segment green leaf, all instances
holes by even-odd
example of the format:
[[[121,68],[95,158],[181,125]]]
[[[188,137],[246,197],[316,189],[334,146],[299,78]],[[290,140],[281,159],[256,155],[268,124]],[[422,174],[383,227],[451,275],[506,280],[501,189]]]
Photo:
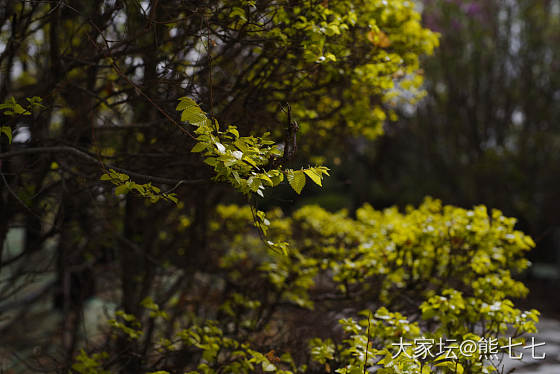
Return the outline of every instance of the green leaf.
[[[328,176],[330,176],[329,172],[328,174],[329,169],[327,167],[323,166],[318,166],[312,169],[316,174],[320,175],[324,174]]]
[[[115,188],[115,194],[117,195],[126,194],[129,192],[129,188],[128,185],[124,184],[120,185]]]
[[[244,153],[247,153],[248,151],[248,147],[244,140],[240,138],[235,140],[234,144],[238,149]]]
[[[270,186],[273,187],[274,185],[273,181],[265,174],[262,174],[257,177],[264,181]]]
[[[250,186],[251,191],[256,192],[259,190],[262,185],[262,181],[260,179],[252,177],[251,176],[248,180],[249,188]]]
[[[220,154],[224,154],[226,150],[225,146],[219,142],[216,142],[215,145],[217,149]]]
[[[28,115],[32,114],[24,108],[19,104],[15,104],[14,109],[13,109],[16,114]]]
[[[437,311],[432,308],[426,308],[426,309],[422,311],[422,319],[427,320],[433,318],[437,313],[435,312]]]
[[[10,127],[8,126],[2,126],[0,129],[0,134],[5,134],[8,138],[10,145],[12,142],[12,131]]]
[[[148,309],[153,310],[159,310],[159,307],[153,300],[150,296],[146,297],[140,302],[140,305]]]
[[[262,365],[263,371],[267,372],[274,371],[276,370],[276,366],[269,362],[263,362]]]
[[[327,53],[325,56],[326,59],[332,61],[336,61],[336,57],[335,55],[331,53]]]
[[[213,158],[207,158],[204,160],[204,164],[205,163],[211,166],[216,166],[216,165],[218,161],[216,158],[212,157]]]
[[[313,182],[322,187],[322,177],[316,173],[313,169],[308,169],[304,170],[304,172]]]
[[[234,135],[236,139],[240,136],[238,131],[235,127],[231,126],[228,128],[228,132],[229,132]]]
[[[252,158],[245,156],[243,156],[242,160],[246,161],[248,163],[252,166],[256,168],[258,167],[254,160]]]
[[[273,183],[273,186],[276,186],[282,182],[284,178],[284,174],[280,173],[277,174],[270,177]]]
[[[200,152],[204,151],[207,147],[208,145],[205,143],[197,143],[191,150],[191,152]]]
[[[233,171],[232,174],[236,182],[239,184],[241,183],[241,179],[239,175],[236,171]]]
[[[305,175],[303,171],[299,170],[300,171],[290,172],[287,176],[287,178],[290,185],[297,194],[300,194],[302,190],[306,183],[306,180]]]
[[[111,172],[112,176],[121,181],[124,182],[130,179],[130,178],[127,174],[121,173],[116,172],[114,169],[110,169],[110,174]]]
[[[445,367],[452,371],[454,373],[459,374],[463,374],[464,370],[463,366],[459,363],[446,359],[442,360],[436,360],[437,364],[433,365],[436,367]]]
[[[135,183],[132,185],[132,189],[136,189],[138,192],[139,193],[143,195],[146,193],[146,186],[142,185],[139,185]]]
[[[177,110],[182,112],[181,117],[181,121],[190,123],[195,126],[210,126],[211,122],[206,115],[194,100],[184,97],[180,98],[180,102],[177,106]]]

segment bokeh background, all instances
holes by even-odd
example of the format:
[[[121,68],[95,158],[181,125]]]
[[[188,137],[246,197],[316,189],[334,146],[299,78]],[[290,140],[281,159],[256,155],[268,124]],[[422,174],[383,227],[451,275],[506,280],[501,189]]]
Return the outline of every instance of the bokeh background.
[[[367,201],[377,207],[416,205],[427,195],[439,198],[445,203],[468,207],[482,203],[518,219],[518,228],[531,235],[538,245],[529,255],[533,265],[528,273],[523,274],[531,290],[529,302],[545,312],[560,316],[560,300],[554,295],[559,295],[560,258],[560,2],[553,0],[424,0],[421,4],[425,26],[440,33],[440,48],[423,62],[426,96],[416,105],[408,104],[397,108],[399,120],[386,123],[384,135],[371,142],[361,139],[345,139],[345,155],[334,157],[329,164],[334,168],[333,177],[327,183],[327,193],[304,197],[298,204],[315,202],[335,210],[341,208],[353,209]]]

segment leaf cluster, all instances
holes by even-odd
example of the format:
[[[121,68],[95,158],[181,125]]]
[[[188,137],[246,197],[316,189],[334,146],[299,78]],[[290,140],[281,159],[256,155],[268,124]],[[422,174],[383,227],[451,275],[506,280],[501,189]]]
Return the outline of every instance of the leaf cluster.
[[[328,175],[328,168],[321,166],[296,171],[282,168],[269,169],[265,167],[270,164],[272,159],[281,156],[282,152],[275,142],[267,138],[271,134],[265,133],[262,137],[246,136],[240,136],[238,129],[230,124],[225,131],[221,131],[217,120],[209,118],[193,100],[187,97],[181,97],[176,109],[181,112],[181,121],[187,122],[196,128],[195,132],[197,142],[190,152],[200,152],[204,157],[204,162],[213,167],[216,180],[229,182],[235,189],[248,196],[254,193],[264,198],[263,192],[266,188],[278,186],[286,177],[291,187],[300,194],[306,182],[306,175],[315,183],[321,187],[323,175]]]

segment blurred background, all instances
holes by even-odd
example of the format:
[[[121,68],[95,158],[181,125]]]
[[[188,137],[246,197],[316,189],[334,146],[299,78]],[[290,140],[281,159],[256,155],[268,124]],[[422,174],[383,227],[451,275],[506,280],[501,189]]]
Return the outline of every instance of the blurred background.
[[[539,309],[543,315],[539,338],[547,344],[547,360],[529,364],[510,360],[506,365],[506,371],[515,368],[518,373],[557,373],[560,347],[560,251],[560,0],[424,0],[419,2],[425,26],[440,33],[440,45],[433,55],[423,60],[425,97],[416,105],[407,104],[396,108],[400,119],[384,124],[384,134],[375,140],[346,139],[344,157],[334,153],[328,164],[333,168],[332,177],[326,180],[327,190],[314,189],[314,195],[307,191],[295,206],[317,203],[332,210],[345,209],[352,211],[367,201],[378,209],[396,205],[402,208],[420,203],[425,196],[432,196],[450,204],[468,208],[482,203],[490,209],[497,209],[518,220],[517,228],[534,237],[537,246],[527,255],[533,264],[526,273],[517,275],[530,289],[527,299],[518,301],[521,306]]]
[[[424,0],[421,4],[425,26],[440,33],[440,46],[433,56],[423,61],[426,96],[420,103],[397,108],[399,120],[385,124],[385,134],[372,142],[361,139],[347,139],[345,157],[334,157],[328,165],[334,168],[327,193],[314,196],[305,195],[298,204],[317,202],[332,209],[347,208],[351,210],[367,201],[377,207],[416,205],[427,195],[442,199],[443,203],[469,207],[482,203],[518,219],[518,228],[534,237],[537,246],[529,255],[533,265],[529,273],[524,274],[531,290],[530,303],[542,303],[541,310],[560,316],[560,305],[557,296],[560,268],[560,0]]]

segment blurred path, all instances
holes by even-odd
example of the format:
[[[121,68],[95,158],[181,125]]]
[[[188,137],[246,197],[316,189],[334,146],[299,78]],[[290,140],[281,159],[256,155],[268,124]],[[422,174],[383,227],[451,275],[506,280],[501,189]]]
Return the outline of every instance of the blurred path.
[[[523,354],[523,360],[515,360],[508,358],[504,361],[504,368],[503,373],[528,374],[560,374],[560,321],[554,319],[542,318],[537,327],[539,331],[535,336],[535,344],[544,342],[546,344],[535,348],[535,356],[541,356],[546,353],[545,359],[541,360],[531,358],[531,349],[520,350]]]

